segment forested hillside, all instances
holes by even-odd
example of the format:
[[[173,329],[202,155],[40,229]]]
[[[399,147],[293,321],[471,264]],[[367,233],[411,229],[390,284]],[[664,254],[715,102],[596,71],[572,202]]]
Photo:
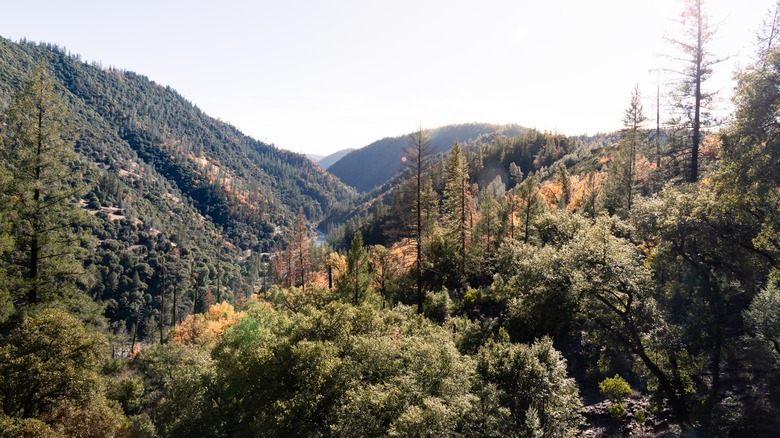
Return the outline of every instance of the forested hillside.
[[[136,74],[87,65],[54,46],[0,41],[0,436],[17,437],[321,437],[392,436],[415,437],[776,436],[780,435],[780,54],[780,5],[760,33],[754,62],[737,71],[730,121],[717,129],[705,84],[715,63],[706,49],[712,33],[698,0],[690,0],[684,18],[687,35],[705,35],[682,43],[678,81],[664,119],[643,107],[640,86],[627,90],[620,131],[590,136],[573,136],[527,129],[471,125],[449,128],[448,141],[422,129],[386,144],[402,147],[403,168],[360,196],[301,155],[279,151],[205,115],[174,92]],[[313,233],[313,223],[329,226],[329,245]]]
[[[35,68],[46,72],[46,83],[63,105],[56,125],[65,143],[71,144],[76,155],[46,157],[74,167],[59,170],[45,186],[61,181],[68,200],[79,208],[69,213],[52,208],[46,217],[65,220],[52,231],[66,231],[68,245],[53,244],[44,251],[68,254],[70,276],[66,295],[84,293],[97,304],[81,310],[97,318],[106,317],[110,333],[133,344],[159,337],[162,331],[214,303],[250,295],[262,273],[261,254],[280,242],[292,228],[296,214],[301,211],[314,223],[337,204],[349,202],[352,191],[301,155],[287,152],[247,137],[229,125],[209,117],[170,88],[162,87],[138,74],[88,64],[54,46],[0,39],[0,113],[4,113],[3,131],[9,140],[13,134],[8,112]],[[29,277],[31,268],[19,265],[20,252],[29,251],[31,242],[19,235],[31,232],[20,227],[18,196],[5,191],[2,207],[3,221],[13,225],[10,236],[22,247],[2,246],[10,277]],[[29,166],[30,155],[19,156],[17,167],[9,167],[12,157],[4,152],[4,165],[11,185],[23,182],[22,165]],[[45,301],[64,298],[61,291],[48,291]],[[17,289],[12,300],[29,300]],[[162,297],[172,293],[167,302]]]
[[[513,188],[528,175],[532,175],[547,187],[551,187],[557,175],[565,171],[567,176],[574,173],[579,192],[578,198],[591,196],[590,200],[580,199],[576,202],[594,202],[615,148],[620,133],[609,133],[590,136],[567,136],[528,129],[521,134],[503,133],[493,133],[479,136],[469,141],[459,143],[468,171],[470,191],[479,191],[495,181],[505,191]],[[408,174],[402,172],[369,192],[358,195],[354,207],[334,210],[321,226],[328,229],[331,243],[338,248],[345,248],[349,245],[348,236],[352,236],[356,229],[371,230],[362,232],[367,244],[385,244],[394,236],[398,236],[403,222],[396,219],[411,214],[406,184]],[[430,185],[429,196],[442,197],[447,168],[447,152],[441,152],[437,149],[430,155],[426,183]],[[545,189],[552,203],[556,203],[561,193]],[[589,180],[591,193],[583,193]],[[658,172],[653,172],[653,178],[659,178]]]
[[[169,87],[163,87],[138,74],[84,63],[54,46],[23,42],[18,45],[2,38],[0,45],[2,76],[0,80],[0,110],[8,107],[15,92],[39,62],[45,61],[66,94],[68,105],[80,118],[76,149],[90,160],[121,179],[134,172],[133,168],[146,166],[179,190],[197,211],[225,230],[227,236],[235,245],[256,250],[271,247],[277,226],[290,226],[300,207],[312,222],[319,221],[333,206],[349,200],[350,192],[334,178],[310,163],[303,155],[285,151],[243,135],[234,127],[208,116]]]
[[[330,166],[327,170],[346,184],[355,188],[361,192],[368,192],[394,177],[405,166],[402,160],[408,140],[407,136],[384,138],[364,147],[351,152]],[[503,126],[487,124],[472,123],[470,124],[450,125],[430,130],[427,134],[433,146],[440,152],[446,152],[451,146],[454,140],[469,141],[485,135],[516,135],[525,129],[515,125]]]

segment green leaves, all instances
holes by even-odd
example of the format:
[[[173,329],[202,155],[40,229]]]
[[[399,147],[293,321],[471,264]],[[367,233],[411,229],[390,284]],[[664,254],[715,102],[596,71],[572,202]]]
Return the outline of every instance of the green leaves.
[[[144,410],[151,418],[162,436],[192,436],[196,434],[209,433],[207,428],[212,424],[201,416],[211,407],[211,400],[207,397],[215,371],[211,360],[205,352],[179,344],[155,344],[141,350],[133,362],[133,367],[138,370],[143,378],[143,394],[142,401],[118,398],[123,403],[142,403]],[[120,382],[119,385],[126,386],[135,391],[138,383],[132,376],[127,383]],[[130,410],[128,414],[137,413]]]
[[[566,363],[560,353],[553,348],[551,338],[545,337],[529,346],[522,344],[514,344],[504,341],[489,341],[479,352],[477,358],[477,372],[484,382],[495,385],[502,405],[508,406],[511,411],[515,428],[535,428],[534,424],[541,424],[545,436],[578,436],[578,426],[582,420],[578,412],[582,402],[579,398],[576,382],[566,376]]]
[[[630,386],[620,375],[617,374],[613,377],[602,380],[599,384],[599,389],[602,394],[615,404],[622,404],[623,399],[627,396],[631,394],[632,390]]]
[[[143,381],[143,401],[159,433],[169,436],[184,436],[190,433],[207,436],[511,436],[521,425],[549,436],[571,436],[576,430],[580,403],[573,380],[567,378],[565,362],[547,338],[531,346],[505,343],[491,343],[474,357],[458,352],[451,328],[438,326],[406,306],[384,311],[367,304],[358,307],[335,300],[318,309],[308,305],[296,312],[275,309],[258,301],[250,304],[242,319],[228,329],[208,360],[202,352],[179,345],[157,345],[143,349],[133,364]],[[138,381],[131,379],[115,391],[125,403],[137,403]],[[533,409],[526,405],[522,414],[512,415],[519,400],[532,400]]]
[[[85,327],[81,321],[64,311],[56,309],[44,309],[23,317],[21,324],[11,331],[0,346],[0,406],[6,415],[27,418],[35,417],[50,412],[64,403],[71,403],[81,406],[87,404],[100,387],[98,371],[106,346],[106,337]]]
[[[369,270],[370,269],[367,251],[363,245],[362,235],[358,231],[352,239],[350,250],[347,254],[345,271],[338,276],[336,280],[336,287],[337,293],[341,296],[344,301],[351,302],[357,306],[366,299],[372,279]]]
[[[750,304],[749,308],[744,311],[744,315],[747,328],[753,337],[763,344],[763,348],[773,352],[773,356],[777,359],[780,358],[780,290],[775,283],[771,283],[757,295]]]

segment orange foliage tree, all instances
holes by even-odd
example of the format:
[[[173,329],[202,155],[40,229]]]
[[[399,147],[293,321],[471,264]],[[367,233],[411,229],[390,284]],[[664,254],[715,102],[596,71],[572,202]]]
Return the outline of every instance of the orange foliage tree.
[[[243,312],[236,312],[233,306],[226,302],[221,302],[210,307],[206,313],[188,315],[179,326],[177,326],[171,337],[171,342],[178,343],[210,349],[213,348],[226,329],[234,324],[243,316]]]

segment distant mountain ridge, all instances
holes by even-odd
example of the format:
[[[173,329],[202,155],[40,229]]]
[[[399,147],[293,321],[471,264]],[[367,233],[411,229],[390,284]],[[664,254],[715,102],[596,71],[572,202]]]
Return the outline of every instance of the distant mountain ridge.
[[[340,150],[329,155],[316,160],[317,162],[323,170],[327,170],[334,164],[340,160],[345,156],[355,150],[352,148],[348,148]]]
[[[408,135],[393,137],[386,137],[362,148],[352,151],[328,168],[328,171],[337,177],[344,183],[362,192],[368,192],[388,181],[402,169],[403,150],[408,144]],[[455,139],[464,142],[471,141],[481,136],[501,132],[508,136],[518,135],[527,129],[517,125],[499,125],[484,123],[469,123],[444,126],[426,131],[432,144],[437,152],[445,152],[450,149]]]

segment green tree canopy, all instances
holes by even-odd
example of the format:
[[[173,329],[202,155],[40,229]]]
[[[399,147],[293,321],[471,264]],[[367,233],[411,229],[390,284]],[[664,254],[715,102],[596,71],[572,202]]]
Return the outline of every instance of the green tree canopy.
[[[23,318],[20,324],[10,332],[0,345],[0,407],[3,413],[11,417],[32,418],[47,413],[66,403],[84,406],[100,392],[99,368],[106,351],[106,338],[92,329],[87,328],[79,319],[62,310],[56,309],[43,309]]]

